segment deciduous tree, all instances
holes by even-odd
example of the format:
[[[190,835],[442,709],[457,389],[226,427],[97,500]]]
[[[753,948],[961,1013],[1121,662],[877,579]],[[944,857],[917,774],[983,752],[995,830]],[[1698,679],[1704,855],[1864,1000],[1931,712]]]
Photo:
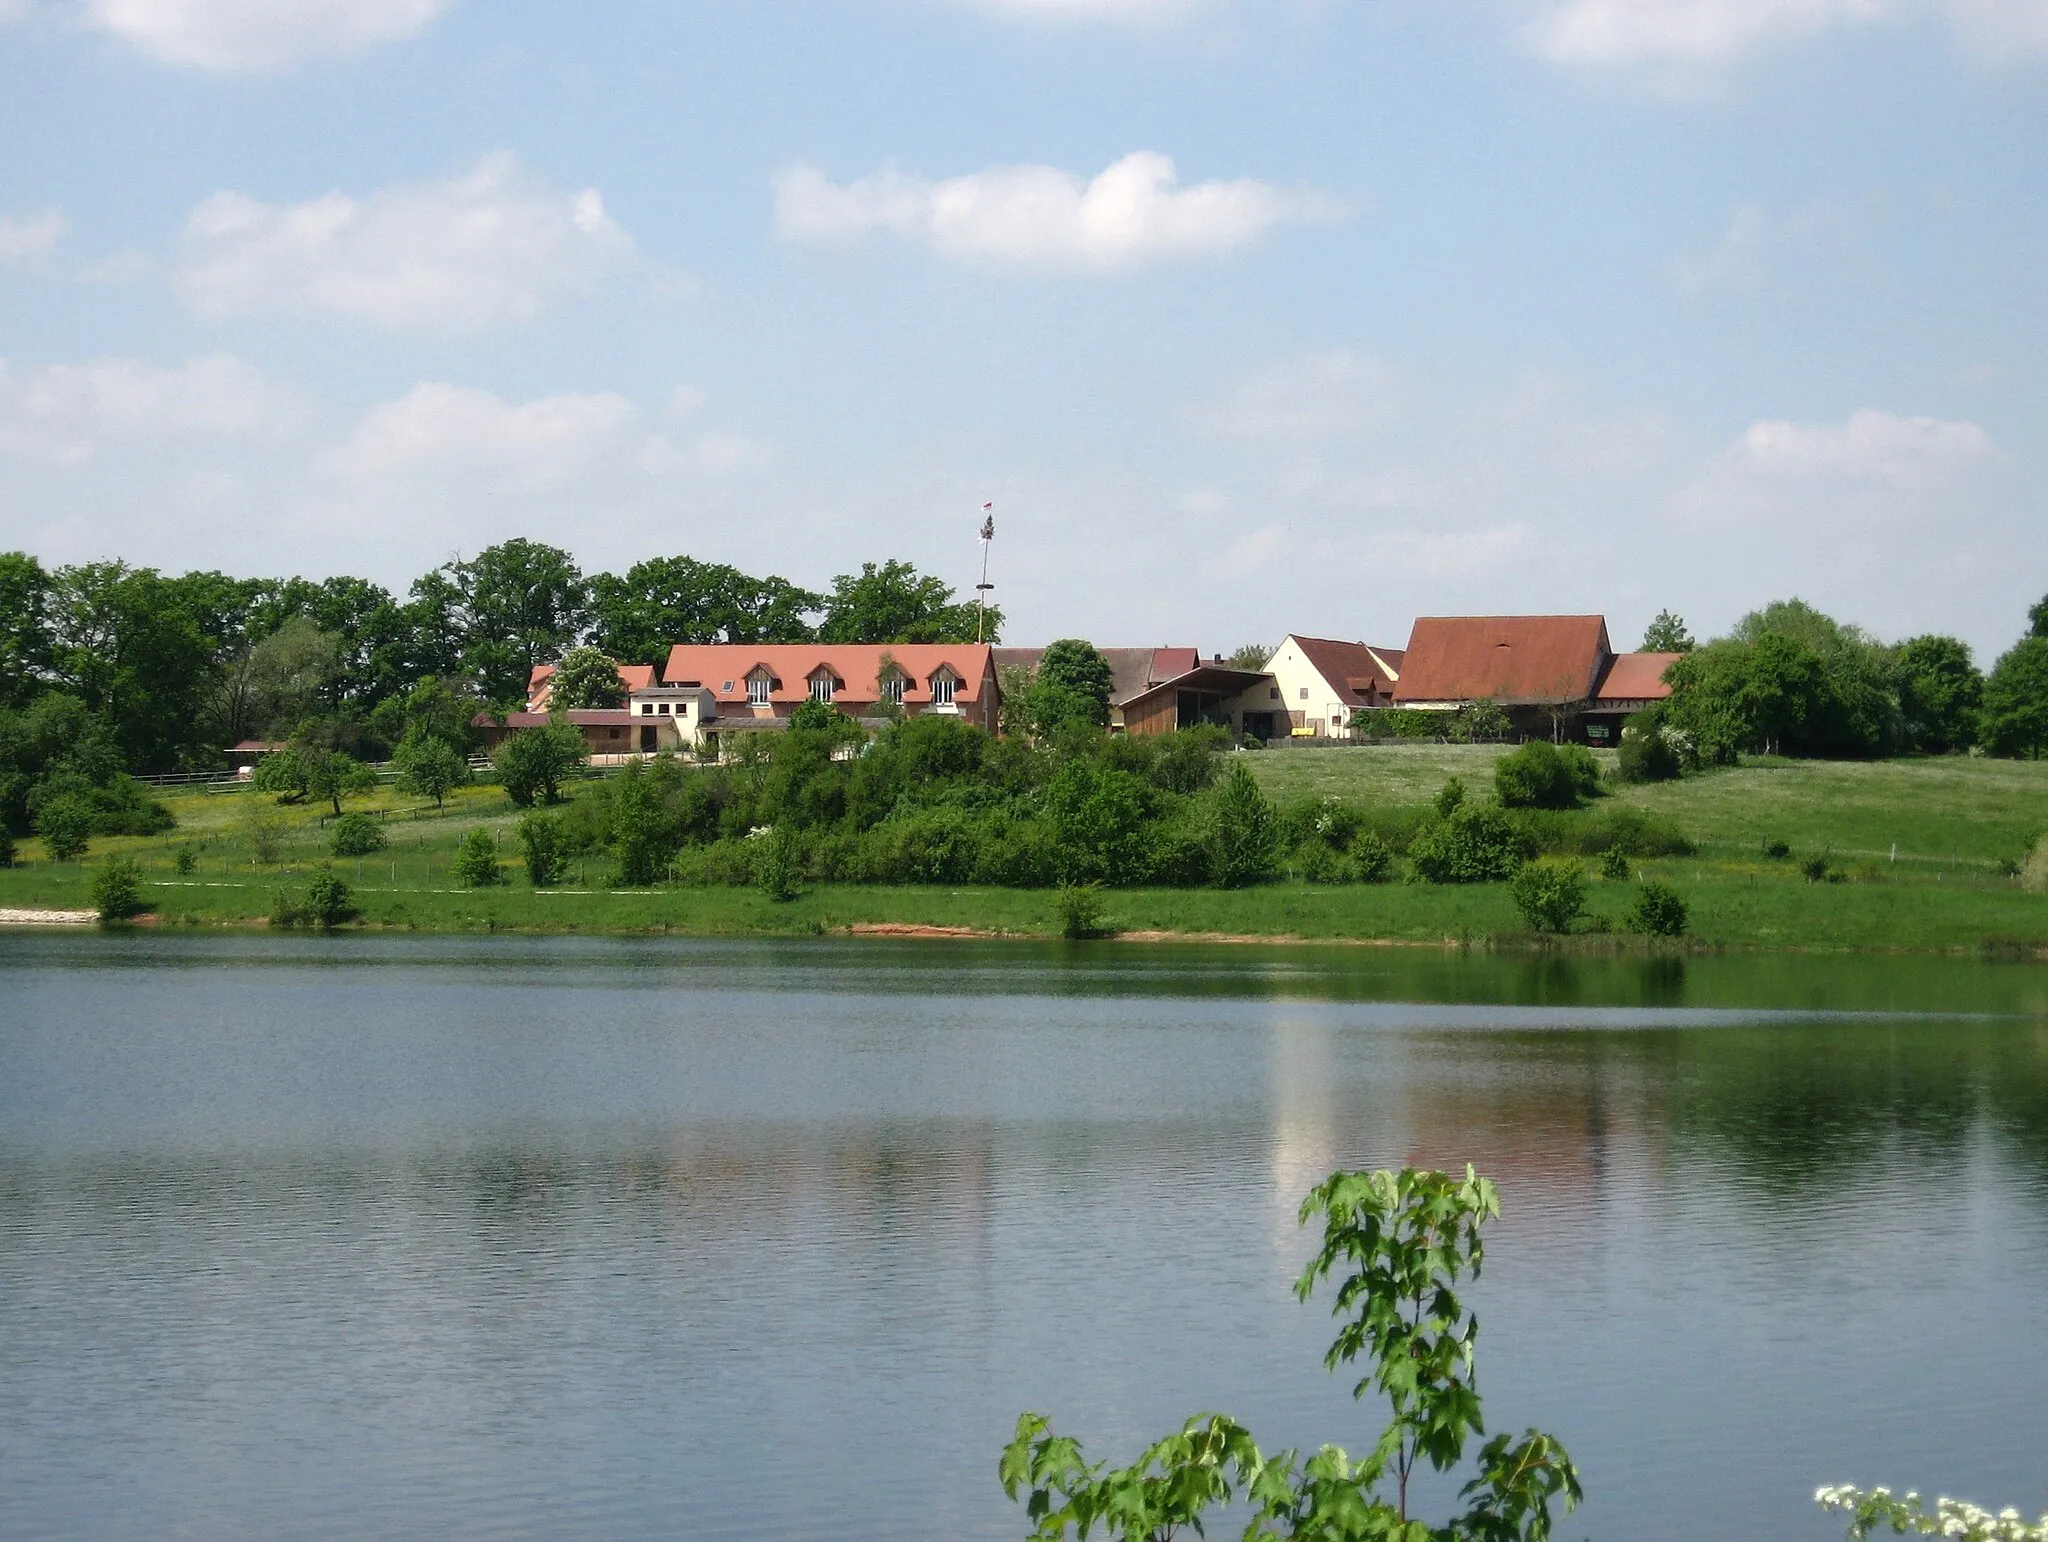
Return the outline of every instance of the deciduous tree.
[[[993,643],[999,635],[1001,611],[991,606],[984,619],[974,602],[955,602],[952,589],[937,577],[921,575],[907,562],[891,560],[881,564],[865,563],[860,573],[837,576],[818,635],[821,641],[832,643],[958,643],[975,641],[978,621],[983,621],[982,640]]]

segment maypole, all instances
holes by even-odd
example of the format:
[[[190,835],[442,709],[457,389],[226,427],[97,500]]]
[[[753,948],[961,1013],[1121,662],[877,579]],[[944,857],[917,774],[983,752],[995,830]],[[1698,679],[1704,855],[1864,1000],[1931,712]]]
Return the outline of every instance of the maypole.
[[[989,501],[982,506],[984,515],[979,534],[983,556],[981,582],[976,585],[977,595],[977,644],[985,641],[986,600],[993,587],[988,578],[990,548],[994,535],[993,504]]]

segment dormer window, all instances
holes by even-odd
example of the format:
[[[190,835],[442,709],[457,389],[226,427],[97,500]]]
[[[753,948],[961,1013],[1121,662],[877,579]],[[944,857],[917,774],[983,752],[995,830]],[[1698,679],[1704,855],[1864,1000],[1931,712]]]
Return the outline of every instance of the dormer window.
[[[905,694],[907,682],[904,676],[893,673],[879,680],[880,695],[882,700],[895,705],[901,705]]]
[[[832,702],[838,682],[836,678],[828,672],[812,677],[809,683],[811,700],[827,704]]]
[[[931,699],[934,705],[947,706],[954,704],[957,678],[949,672],[942,671],[931,676],[928,682]]]
[[[765,672],[756,672],[747,678],[748,704],[757,707],[765,707],[770,705],[773,686],[773,677]]]

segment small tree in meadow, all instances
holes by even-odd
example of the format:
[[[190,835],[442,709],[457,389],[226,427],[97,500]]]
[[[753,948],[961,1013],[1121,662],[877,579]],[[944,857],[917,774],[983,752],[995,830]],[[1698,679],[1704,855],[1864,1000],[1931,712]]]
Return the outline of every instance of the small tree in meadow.
[[[333,822],[329,835],[330,851],[337,857],[360,857],[385,849],[387,843],[382,823],[369,814],[354,813],[344,815]]]
[[[341,816],[343,798],[367,793],[375,790],[376,778],[371,768],[343,752],[313,745],[301,745],[292,751],[303,769],[306,796],[328,800],[335,816]]]
[[[1217,883],[1223,887],[1243,887],[1264,881],[1270,874],[1279,844],[1279,823],[1277,814],[1249,771],[1241,764],[1232,765],[1215,795],[1215,859],[1213,869]]]
[[[446,796],[454,789],[468,784],[471,778],[468,762],[458,750],[444,739],[426,732],[409,732],[393,752],[392,763],[401,789],[414,796],[432,798],[437,809],[444,806]]]
[[[560,803],[562,782],[589,757],[582,731],[558,715],[546,727],[513,732],[499,747],[494,758],[501,783],[516,806]]]
[[[1568,932],[1585,911],[1586,883],[1583,867],[1579,863],[1542,861],[1526,864],[1510,882],[1510,895],[1529,927],[1535,931],[1562,934]]]
[[[93,828],[92,812],[82,801],[68,797],[48,799],[36,812],[33,822],[35,833],[42,838],[46,852],[53,861],[76,861],[86,854]]]
[[[1681,936],[1687,931],[1689,923],[1688,909],[1682,897],[1670,887],[1654,880],[1645,880],[1637,892],[1626,919],[1628,930],[1647,935],[1673,937]]]
[[[489,830],[481,826],[471,829],[459,844],[453,866],[455,876],[465,887],[478,888],[494,886],[501,882],[496,847]]]

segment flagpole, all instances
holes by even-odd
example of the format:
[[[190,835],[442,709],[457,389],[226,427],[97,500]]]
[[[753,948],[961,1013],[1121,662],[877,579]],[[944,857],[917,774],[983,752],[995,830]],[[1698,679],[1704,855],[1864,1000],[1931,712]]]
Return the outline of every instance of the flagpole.
[[[986,598],[993,587],[988,580],[989,555],[994,532],[993,503],[985,503],[983,507],[984,519],[980,529],[980,538],[983,549],[983,562],[981,580],[977,585],[977,645],[985,641]]]

